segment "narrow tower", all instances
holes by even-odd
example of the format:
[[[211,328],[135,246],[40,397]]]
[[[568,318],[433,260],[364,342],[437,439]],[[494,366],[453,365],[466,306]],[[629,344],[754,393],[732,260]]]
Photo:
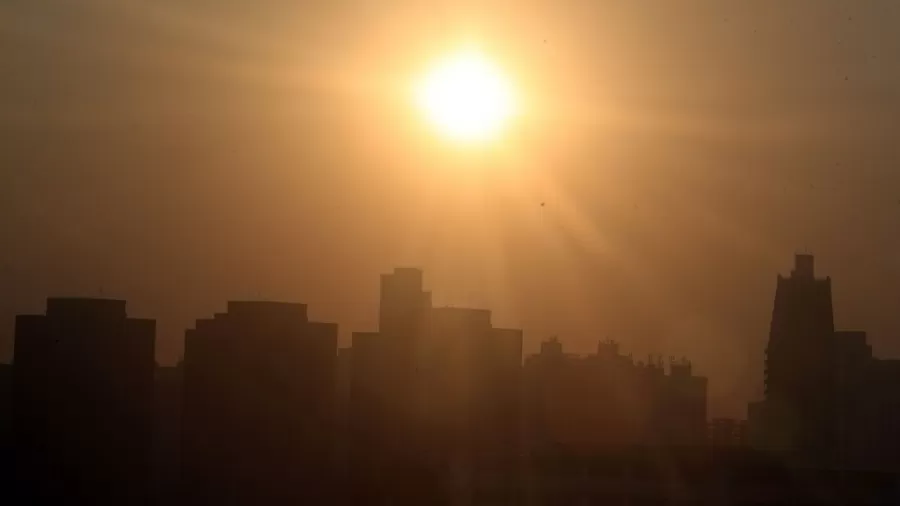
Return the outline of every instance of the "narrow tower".
[[[828,451],[833,434],[833,358],[834,328],[831,283],[830,277],[819,278],[815,276],[813,255],[799,254],[795,258],[795,266],[789,277],[778,276],[765,363],[766,439],[769,446],[820,458]]]

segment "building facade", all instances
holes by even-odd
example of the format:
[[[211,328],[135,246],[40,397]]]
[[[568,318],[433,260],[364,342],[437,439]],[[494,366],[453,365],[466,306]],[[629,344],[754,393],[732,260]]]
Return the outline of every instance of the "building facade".
[[[651,356],[646,363],[636,362],[630,357],[621,354],[617,343],[609,341],[599,343],[597,353],[585,356],[567,355],[558,340],[552,339],[541,344],[541,352],[526,359],[524,375],[528,409],[528,438],[532,450],[540,452],[549,448],[560,447],[586,452],[617,446],[697,446],[705,444],[706,428],[707,379],[693,374],[691,364],[685,360],[670,360],[669,371],[660,357]]]
[[[401,491],[404,497],[390,497],[391,501],[435,501],[434,493],[446,498],[478,487],[471,486],[476,462],[489,467],[498,475],[509,476],[504,470],[511,466],[520,441],[522,331],[492,327],[490,311],[464,308],[432,307],[430,293],[423,289],[422,272],[416,269],[396,269],[393,273],[382,276],[379,331],[353,333],[349,412],[350,447],[348,461],[355,489],[363,496],[358,500],[381,500],[378,490]]]
[[[189,504],[283,504],[299,501],[323,502],[332,494],[332,452],[335,423],[334,419],[335,365],[337,349],[337,325],[309,321],[305,304],[241,301],[228,303],[228,311],[197,322],[195,328],[187,330],[185,338],[182,441],[182,491]]]
[[[815,277],[813,256],[804,254],[795,256],[795,266],[789,277],[778,276],[765,363],[765,399],[748,407],[748,436],[752,445],[805,464],[843,468],[900,469],[900,443],[895,429],[900,421],[900,398],[895,385],[900,384],[900,361],[874,359],[865,331],[836,331],[833,319],[831,279]]]
[[[152,441],[154,398],[154,369],[155,321],[127,318],[125,300],[50,298],[44,315],[21,315],[16,318],[14,358],[14,422],[18,499],[25,504],[145,504],[150,496],[152,477]]]

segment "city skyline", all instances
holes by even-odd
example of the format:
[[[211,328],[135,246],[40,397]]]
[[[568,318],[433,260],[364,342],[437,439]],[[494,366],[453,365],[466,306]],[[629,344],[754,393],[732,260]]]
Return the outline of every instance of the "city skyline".
[[[661,0],[524,2],[507,0],[216,0],[21,0],[0,2],[0,490],[0,502],[158,506],[287,504],[441,505],[702,504],[899,504],[900,494],[900,154],[900,0]]]
[[[723,400],[716,393],[719,382],[729,383],[736,378],[725,374],[716,374],[709,372],[716,369],[713,364],[700,360],[689,353],[691,341],[687,340],[679,341],[667,340],[667,349],[637,349],[632,345],[633,337],[626,334],[614,334],[601,329],[582,335],[573,336],[551,331],[545,335],[533,335],[523,328],[523,361],[531,354],[539,351],[544,341],[549,338],[556,338],[561,340],[570,354],[585,356],[596,351],[596,343],[600,340],[611,339],[625,345],[623,349],[630,355],[635,356],[635,360],[646,361],[648,356],[671,357],[688,357],[692,360],[695,370],[711,378],[709,410],[711,417],[745,418],[747,403],[756,401],[763,396],[762,376],[761,371],[751,371],[751,377],[757,378],[758,384],[749,385],[745,395],[737,395]],[[337,320],[339,350],[352,346],[352,334],[360,332],[359,329],[349,328]],[[834,316],[838,327],[865,332],[872,346],[872,333],[867,330],[865,325],[851,326],[842,325],[839,316]],[[183,353],[166,360],[160,360],[160,347],[157,343],[156,352],[157,361],[161,365],[173,365],[183,358]],[[873,355],[880,358],[896,358],[892,354],[880,353],[876,344],[873,348]],[[759,357],[763,357],[767,332],[763,332],[759,337],[761,348]],[[277,302],[267,298],[247,297],[233,300]],[[841,315],[841,297],[836,297],[836,308],[835,315]],[[464,304],[443,304],[435,307],[466,308]],[[315,314],[316,301],[291,302],[304,305],[309,304]],[[751,369],[757,357],[747,355],[747,363]],[[115,300],[124,301],[129,299],[87,296],[101,300]],[[442,300],[442,287],[436,287],[436,300]],[[496,310],[484,307],[472,309],[484,309],[496,315]],[[576,346],[579,342],[583,343],[588,338],[588,346]],[[372,308],[368,313],[377,317],[377,312]],[[505,325],[516,326],[515,322],[506,321]],[[836,286],[841,287],[841,280],[837,280]],[[840,295],[840,290],[835,289],[835,295]],[[377,296],[377,290],[373,290],[373,294]],[[412,269],[422,272],[418,267]],[[157,342],[161,338],[157,334]],[[425,280],[427,285],[427,274]]]
[[[790,269],[785,253],[807,250],[820,254],[820,270],[835,277],[836,323],[843,328],[865,328],[879,356],[900,356],[900,323],[891,301],[900,298],[898,170],[897,118],[900,75],[900,9],[892,2],[873,0],[754,2],[688,0],[669,10],[650,0],[621,3],[512,4],[501,0],[482,2],[403,1],[360,7],[331,2],[209,2],[162,0],[149,5],[94,0],[9,3],[1,9],[0,56],[13,78],[0,82],[0,284],[0,360],[11,359],[13,315],[39,310],[47,294],[127,297],[132,312],[158,318],[159,361],[171,364],[181,353],[181,333],[197,316],[217,311],[223,300],[251,298],[310,301],[316,319],[339,321],[346,330],[374,326],[375,276],[395,265],[420,265],[441,295],[440,304],[491,307],[499,324],[525,329],[525,349],[536,349],[541,337],[559,333],[574,351],[592,351],[595,329],[602,329],[640,356],[650,352],[688,354],[711,378],[714,410],[738,415],[763,381],[746,359],[764,353],[771,273]],[[508,122],[507,140],[486,153],[460,149],[420,116],[410,90],[424,71],[454,52],[464,39],[472,39],[519,93],[520,116]]]
[[[892,387],[900,378],[900,361],[874,358],[865,332],[841,330],[835,326],[831,278],[817,276],[812,254],[797,254],[789,275],[778,274],[765,359],[755,364],[765,371],[765,396],[750,403],[746,420],[709,416],[707,377],[696,374],[690,359],[650,355],[645,362],[623,352],[618,342],[602,338],[591,355],[570,354],[556,337],[542,341],[539,353],[522,352],[523,330],[494,326],[491,310],[436,306],[420,269],[404,267],[381,275],[377,328],[353,333],[352,347],[338,347],[338,324],[310,320],[307,304],[266,301],[227,301],[226,310],[198,320],[185,331],[185,358],[174,367],[155,364],[155,320],[129,317],[124,300],[49,297],[43,314],[17,315],[15,361],[0,368],[0,390],[9,396],[0,405],[0,465],[10,465],[13,497],[22,502],[56,504],[73,500],[95,504],[279,504],[287,502],[420,504],[424,501],[515,504],[528,499],[554,504],[572,494],[601,501],[646,496],[656,501],[718,496],[717,501],[732,501],[753,491],[759,501],[811,500],[830,486],[829,496],[890,502],[898,469],[900,397]],[[578,481],[581,472],[594,479]]]

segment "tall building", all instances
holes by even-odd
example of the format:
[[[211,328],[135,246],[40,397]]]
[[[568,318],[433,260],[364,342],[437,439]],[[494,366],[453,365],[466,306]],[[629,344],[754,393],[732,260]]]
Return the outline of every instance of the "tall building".
[[[154,446],[154,494],[157,504],[171,504],[177,499],[179,479],[181,474],[180,464],[182,407],[183,363],[179,362],[176,366],[157,366],[155,376]]]
[[[306,305],[301,304],[266,302],[229,302],[227,312],[196,322],[196,326],[186,332],[185,340],[182,442],[183,492],[189,504],[284,504],[301,501],[323,503],[330,502],[335,389],[337,341],[337,325],[308,321]]]
[[[16,318],[14,358],[14,422],[17,480],[21,504],[148,504],[152,474],[152,429],[154,398],[154,369],[155,321],[127,318],[125,300],[49,298],[45,315],[21,315]]]
[[[413,405],[419,433],[425,436],[426,449],[447,473],[443,484],[449,498],[463,502],[485,500],[507,503],[516,501],[509,494],[514,484],[514,472],[520,447],[521,423],[520,391],[521,379],[522,331],[513,329],[493,328],[491,311],[486,310],[448,307],[440,307],[429,310],[416,353],[416,397]]]
[[[471,477],[459,475],[464,470],[471,469],[475,462],[490,462],[497,471],[517,448],[521,416],[519,399],[522,335],[519,330],[493,328],[490,311],[458,308],[432,308],[430,293],[422,289],[422,272],[416,269],[396,269],[393,273],[382,275],[379,332],[353,333],[350,397],[351,471],[355,488],[362,496],[358,500],[384,500],[372,495],[387,489],[403,495],[389,500],[414,503],[435,500],[434,496],[416,495],[450,491],[446,487],[459,487]]]
[[[415,352],[427,314],[431,307],[431,294],[423,290],[423,275],[421,269],[397,268],[392,273],[381,275],[378,332],[353,332],[351,353],[352,369],[349,388],[347,469],[357,500],[364,502],[382,500],[384,490],[409,492],[408,501],[413,503],[423,498],[417,496],[414,484],[427,482],[430,478],[421,474],[427,471],[421,461],[420,439],[423,435],[416,426],[413,411],[416,382]],[[396,502],[402,498],[392,497]]]
[[[752,445],[802,462],[845,468],[900,468],[900,444],[895,429],[900,421],[900,398],[894,386],[900,382],[900,361],[875,359],[864,331],[835,331],[830,278],[816,278],[814,270],[814,261],[812,255],[796,255],[794,269],[789,277],[778,276],[765,364],[765,400],[749,404],[748,411],[748,436]]]
[[[339,470],[345,470],[350,456],[349,452],[350,446],[350,396],[353,368],[352,356],[353,348],[348,347],[339,349],[335,368],[335,418],[336,422],[335,463]]]
[[[525,364],[525,390],[528,418],[528,439],[532,452],[560,446],[580,453],[625,446],[697,446],[705,443],[706,429],[707,378],[693,375],[690,363],[684,360],[670,362],[668,375],[661,357],[650,356],[647,363],[635,363],[633,359],[620,353],[618,343],[611,341],[599,342],[597,353],[585,356],[566,355],[557,339],[542,342],[540,354],[529,356]]]
[[[835,378],[833,365],[834,351],[833,343],[834,331],[831,278],[815,278],[813,257],[809,255],[796,255],[794,268],[789,277],[778,276],[765,363],[765,389],[768,445],[789,451],[796,449],[808,454],[830,452],[832,447],[835,411],[833,396]],[[816,455],[817,459],[827,455]]]
[[[516,446],[519,434],[519,411],[522,334],[521,330],[493,328],[491,321],[491,312],[487,310],[443,307],[432,309],[428,315],[416,359],[418,396],[415,405],[419,419],[435,430],[434,435],[455,452],[463,452],[467,455],[481,455],[485,458]]]
[[[381,275],[379,310],[379,333],[390,338],[408,340],[417,336],[421,329],[422,318],[432,306],[431,293],[423,290],[423,273],[420,269],[412,268],[395,268],[393,273]]]

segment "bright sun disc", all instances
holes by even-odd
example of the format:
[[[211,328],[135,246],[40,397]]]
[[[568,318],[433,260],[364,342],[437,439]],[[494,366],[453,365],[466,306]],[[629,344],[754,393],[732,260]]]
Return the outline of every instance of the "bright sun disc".
[[[469,51],[457,54],[441,62],[426,75],[416,91],[416,99],[427,118],[448,136],[461,141],[483,141],[498,135],[514,112],[514,102],[511,88],[498,68],[476,51]]]

